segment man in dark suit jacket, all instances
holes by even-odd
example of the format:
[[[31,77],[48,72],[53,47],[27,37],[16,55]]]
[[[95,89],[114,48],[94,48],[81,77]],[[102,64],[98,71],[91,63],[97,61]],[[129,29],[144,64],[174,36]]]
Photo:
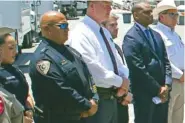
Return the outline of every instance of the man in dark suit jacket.
[[[128,66],[130,72],[131,88],[133,95],[134,103],[135,119],[135,123],[167,123],[168,101],[168,92],[169,92],[172,80],[171,75],[171,69],[164,44],[160,35],[147,26],[153,22],[152,10],[149,4],[145,3],[138,3],[133,7],[132,11],[135,22],[134,26],[128,31],[124,38],[123,49]],[[154,104],[153,98],[157,97],[160,102],[159,104]]]

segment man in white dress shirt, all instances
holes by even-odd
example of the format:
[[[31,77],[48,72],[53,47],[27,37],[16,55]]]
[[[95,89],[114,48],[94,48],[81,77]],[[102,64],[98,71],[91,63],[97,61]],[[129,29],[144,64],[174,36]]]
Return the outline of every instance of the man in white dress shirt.
[[[157,6],[157,7],[153,12],[156,17],[158,17],[159,22],[158,23],[155,29],[156,31],[160,33],[163,39],[166,46],[168,56],[171,63],[172,71],[173,82],[172,85],[171,97],[169,105],[168,122],[169,123],[183,123],[184,109],[184,43],[181,39],[179,35],[175,32],[175,27],[178,21],[178,12],[175,4],[174,1],[170,0],[162,0]]]
[[[109,17],[106,21],[102,22],[102,25],[109,31],[112,36],[113,39],[117,38],[118,34],[118,22],[117,22],[119,18],[116,14],[112,13],[111,13]],[[128,105],[123,105],[118,102],[117,104],[118,114],[117,113],[118,117],[118,123],[128,123],[129,121]],[[126,62],[122,49],[120,48],[118,44],[115,43],[115,46],[122,60],[123,64],[127,65]]]
[[[98,110],[95,115],[86,119],[86,123],[117,123],[117,98],[122,103],[126,105],[131,102],[128,100],[123,100],[122,96],[127,94],[129,85],[129,79],[128,81],[129,72],[128,68],[122,63],[114,44],[111,40],[111,35],[108,30],[100,26],[103,21],[108,19],[111,9],[111,0],[89,0],[88,5],[87,12],[85,17],[75,28],[71,33],[68,42],[69,45],[74,48],[81,53],[83,58],[88,66],[89,69],[92,74],[93,78],[95,81],[100,99],[98,106]]]

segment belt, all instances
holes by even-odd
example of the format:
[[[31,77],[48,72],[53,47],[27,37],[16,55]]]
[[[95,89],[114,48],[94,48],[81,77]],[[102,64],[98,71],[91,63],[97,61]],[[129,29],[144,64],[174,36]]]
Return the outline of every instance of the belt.
[[[100,98],[101,99],[111,99],[109,100],[115,99],[115,95],[114,97],[115,93],[115,89],[111,88],[107,88],[97,87],[97,91]]]
[[[74,111],[76,110],[72,111],[65,111],[61,109],[62,110],[47,110],[49,111],[49,115],[52,115],[50,117],[54,118],[52,117],[54,117],[58,119],[65,120],[70,120],[68,119],[73,120],[79,120],[81,115],[81,112],[79,111]]]

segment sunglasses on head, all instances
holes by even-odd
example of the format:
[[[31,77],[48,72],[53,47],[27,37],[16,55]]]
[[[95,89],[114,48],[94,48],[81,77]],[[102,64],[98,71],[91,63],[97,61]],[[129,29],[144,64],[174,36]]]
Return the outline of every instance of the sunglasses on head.
[[[68,23],[60,23],[62,24],[57,24],[57,26],[61,29],[68,29]]]

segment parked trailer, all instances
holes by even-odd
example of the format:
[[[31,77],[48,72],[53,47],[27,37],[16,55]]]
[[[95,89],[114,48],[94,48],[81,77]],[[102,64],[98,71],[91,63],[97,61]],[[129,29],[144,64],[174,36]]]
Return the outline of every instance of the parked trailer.
[[[12,34],[14,35],[17,41],[18,47],[18,51],[21,52],[21,48],[28,48],[32,47],[33,40],[34,40],[36,35],[40,32],[40,28],[39,24],[40,18],[42,14],[48,11],[53,10],[53,1],[44,1],[38,0],[34,1],[26,0],[20,0],[18,1],[0,1],[0,27],[7,27],[15,29],[16,31],[16,32]]]
[[[23,46],[24,47],[31,47],[32,45],[31,25],[30,14],[30,1],[20,0],[22,1],[0,1],[0,26],[3,27],[9,27],[15,29],[16,29],[15,37],[18,42],[18,44],[19,48]]]

